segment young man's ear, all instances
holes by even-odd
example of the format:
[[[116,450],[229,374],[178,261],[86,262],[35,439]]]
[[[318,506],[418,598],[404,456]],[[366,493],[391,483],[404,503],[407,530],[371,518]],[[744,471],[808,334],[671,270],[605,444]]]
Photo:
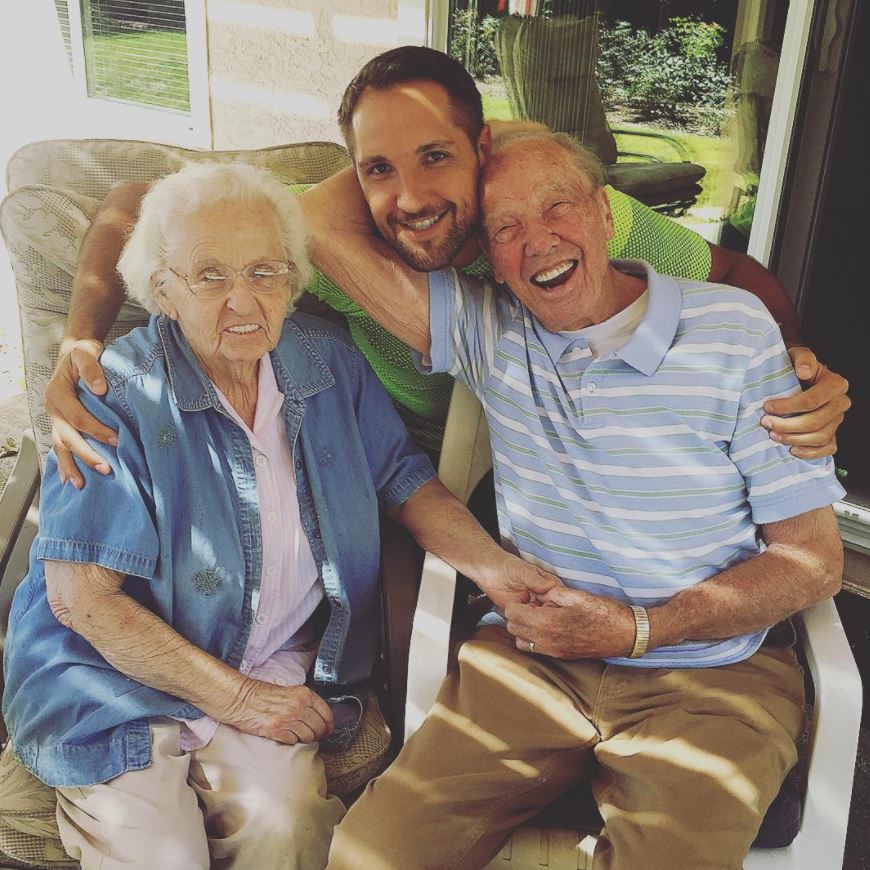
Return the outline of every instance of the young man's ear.
[[[492,149],[492,131],[489,124],[485,124],[482,129],[478,140],[477,151],[480,164],[483,165],[490,156]]]

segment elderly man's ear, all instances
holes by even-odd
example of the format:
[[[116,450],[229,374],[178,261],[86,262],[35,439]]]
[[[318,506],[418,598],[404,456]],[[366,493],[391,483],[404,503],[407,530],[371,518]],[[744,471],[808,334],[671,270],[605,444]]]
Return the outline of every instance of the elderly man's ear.
[[[152,294],[161,312],[173,320],[178,320],[178,312],[168,295],[166,291],[166,276],[156,271],[151,277],[150,281]]]
[[[605,186],[601,186],[596,192],[597,201],[601,216],[606,228],[606,237],[608,241],[614,238],[615,234],[615,227],[609,198]]]

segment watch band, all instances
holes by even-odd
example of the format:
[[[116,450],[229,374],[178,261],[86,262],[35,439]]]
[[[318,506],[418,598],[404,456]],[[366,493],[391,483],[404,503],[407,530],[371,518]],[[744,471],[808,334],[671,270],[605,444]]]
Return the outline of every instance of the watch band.
[[[650,625],[648,613],[644,607],[632,605],[631,608],[635,622],[635,637],[634,644],[629,657],[633,659],[640,658],[647,652],[650,635]]]

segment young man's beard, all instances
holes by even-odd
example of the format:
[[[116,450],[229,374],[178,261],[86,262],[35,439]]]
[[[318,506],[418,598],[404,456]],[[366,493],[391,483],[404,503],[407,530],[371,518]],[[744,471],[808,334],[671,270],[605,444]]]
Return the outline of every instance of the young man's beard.
[[[471,237],[478,235],[479,223],[476,215],[468,212],[460,216],[454,210],[452,224],[445,238],[436,245],[424,250],[417,246],[411,247],[406,245],[394,235],[385,240],[407,265],[419,272],[430,272],[449,266]]]

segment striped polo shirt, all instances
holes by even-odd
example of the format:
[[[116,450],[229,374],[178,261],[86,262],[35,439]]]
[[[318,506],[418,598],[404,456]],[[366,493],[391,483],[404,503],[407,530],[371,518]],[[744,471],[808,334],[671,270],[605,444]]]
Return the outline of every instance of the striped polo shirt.
[[[470,278],[450,269],[430,274],[431,371],[447,371],[468,385],[482,402],[490,429],[500,530],[505,546],[560,576],[567,585],[628,603],[652,606],[760,552],[759,525],[779,521],[832,503],[845,493],[834,477],[831,459],[800,460],[771,439],[760,424],[763,400],[800,390],[776,324],[758,299],[737,288],[658,275],[645,262],[616,260],[614,267],[646,276],[650,300],[640,325],[621,348],[595,359],[582,336],[549,333],[506,288]],[[612,658],[612,663],[644,667],[697,667],[730,664],[754,654],[764,638],[764,631],[719,641],[690,642],[652,650],[640,659]]]

